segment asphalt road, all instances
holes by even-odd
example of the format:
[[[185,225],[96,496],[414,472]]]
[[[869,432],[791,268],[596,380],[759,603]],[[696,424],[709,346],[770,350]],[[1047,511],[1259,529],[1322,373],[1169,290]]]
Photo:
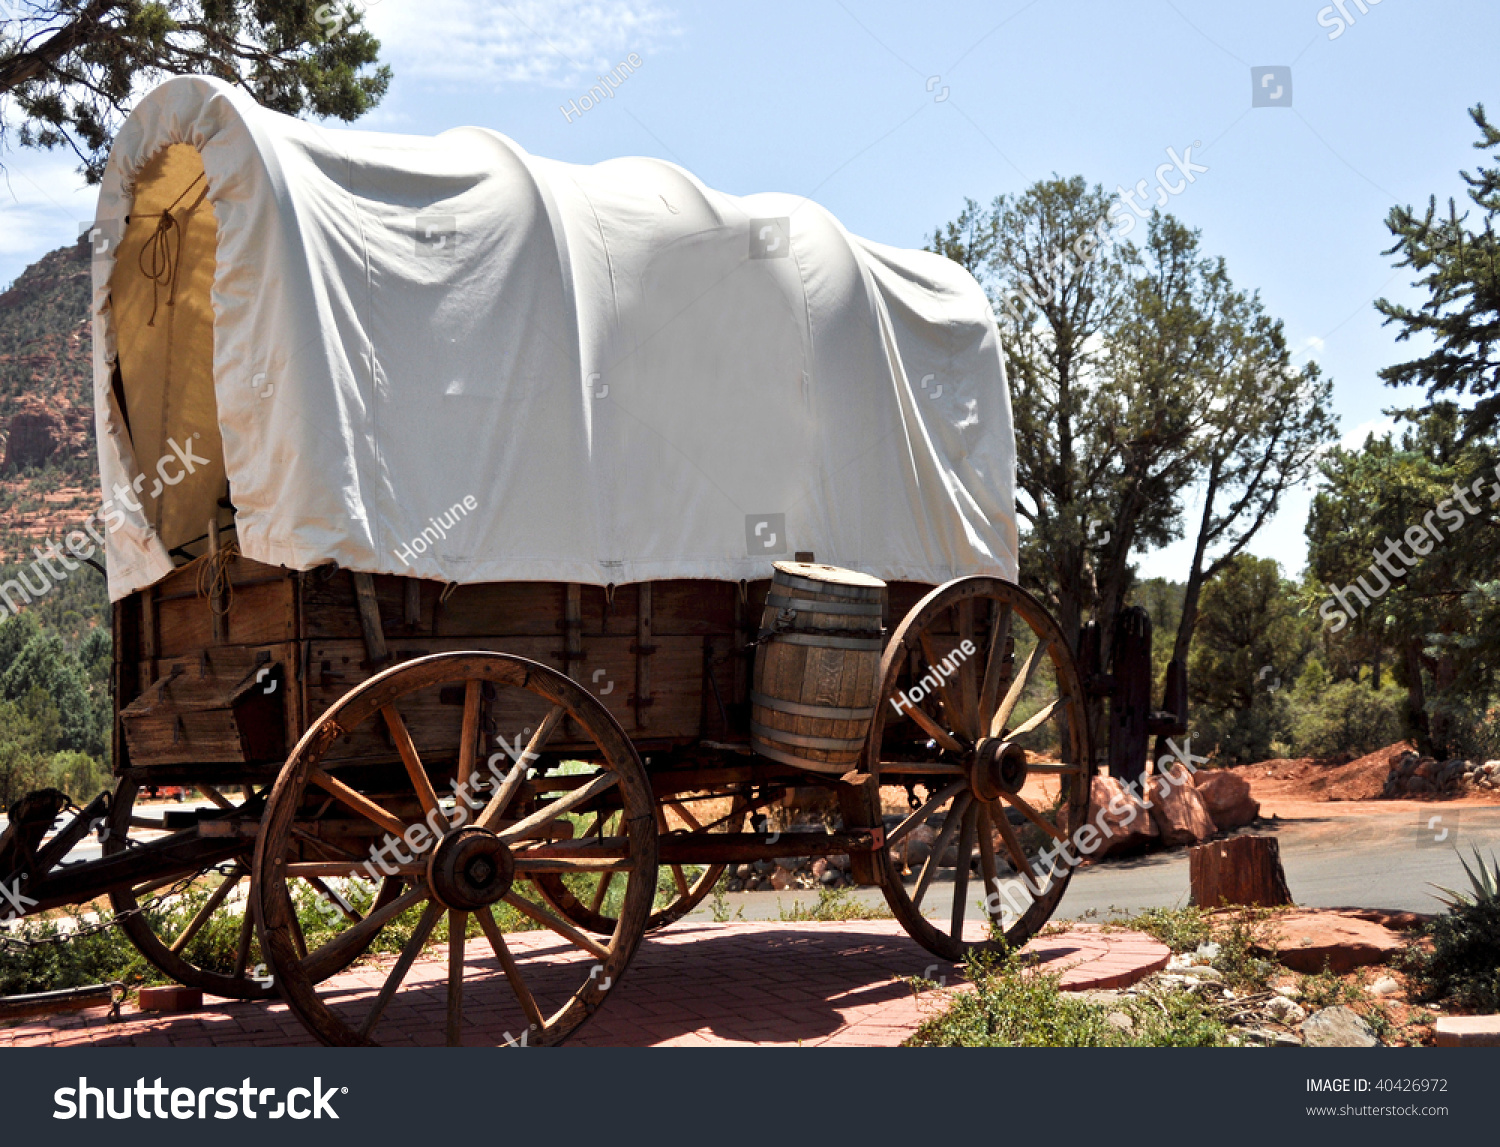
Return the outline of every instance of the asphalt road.
[[[1456,849],[1472,864],[1472,849],[1477,846],[1486,859],[1500,851],[1500,805],[1405,802],[1340,803],[1272,805],[1280,815],[1253,830],[1278,837],[1288,885],[1297,904],[1309,907],[1365,907],[1433,913],[1441,910],[1434,885],[1458,889],[1468,888]],[[1188,859],[1184,848],[1129,859],[1105,861],[1077,871],[1061,902],[1056,919],[1075,919],[1095,914],[1107,916],[1141,908],[1182,906],[1188,902]],[[808,906],[817,900],[815,891],[728,894],[728,905],[749,920],[777,919],[781,907],[798,900]],[[884,902],[879,889],[854,889],[851,896],[874,905]],[[708,903],[693,912],[692,917],[710,918]],[[980,915],[976,899],[970,918]]]

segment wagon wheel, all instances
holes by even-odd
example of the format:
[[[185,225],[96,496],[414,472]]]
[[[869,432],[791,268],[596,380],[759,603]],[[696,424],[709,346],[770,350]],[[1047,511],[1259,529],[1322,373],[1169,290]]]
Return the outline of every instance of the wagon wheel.
[[[128,938],[147,961],[177,982],[223,998],[258,999],[274,995],[273,977],[268,973],[253,931],[249,876],[252,841],[247,839],[243,856],[235,856],[204,873],[185,894],[191,899],[164,902],[157,911],[139,912],[140,906],[180,882],[188,872],[110,891],[111,906]],[[140,781],[127,776],[120,781],[114,794],[102,850],[105,856],[119,855],[145,834],[166,831],[163,817],[144,815],[138,806]],[[268,787],[204,785],[196,786],[210,802],[227,811],[263,802]],[[399,895],[400,880],[385,880],[376,898],[377,907]],[[328,969],[332,975],[356,957],[355,953],[341,966]],[[183,912],[173,912],[174,902],[182,904]]]
[[[636,751],[610,714],[591,694],[551,668],[510,654],[440,653],[399,664],[361,684],[330,707],[299,742],[274,785],[254,858],[259,935],[291,1010],[326,1044],[371,1045],[380,1020],[398,1000],[405,1031],[429,1018],[450,1046],[462,1044],[465,1009],[503,1017],[507,1043],[558,1044],[596,1009],[623,972],[645,927],[654,892],[657,846],[650,788]],[[381,871],[398,871],[411,889],[377,912],[351,914],[325,943],[308,943],[300,928],[288,885],[297,878],[346,874],[352,862],[320,860],[294,832],[299,809],[331,799],[339,803],[382,852]],[[588,758],[596,767],[593,774],[564,779],[576,787],[559,789],[527,782],[528,767],[513,767],[502,774],[491,757],[489,778],[475,768],[484,684],[490,683],[504,720],[526,718],[524,761],[534,761],[564,718],[572,718],[592,747],[568,757]],[[619,917],[611,936],[596,941],[526,894],[520,882],[544,874],[615,872],[625,886]],[[400,948],[393,964],[374,969],[375,997],[320,993],[315,984],[328,966],[383,939]],[[393,768],[402,791],[373,763],[328,758],[333,744],[367,722],[386,725],[403,763]],[[421,707],[447,685],[463,689],[462,723],[441,746],[431,728],[406,721],[401,708],[430,715],[436,706]],[[624,809],[623,834],[595,840],[573,839],[572,816],[591,816],[604,801]],[[417,960],[442,923],[448,932],[440,971]],[[505,923],[550,930],[545,942],[506,942]],[[454,760],[454,803],[440,800],[431,775]],[[446,1012],[429,1007],[439,980],[446,981]],[[486,949],[468,949],[469,933],[482,934]]]
[[[609,896],[619,885],[614,873],[601,873],[597,877],[575,878],[566,884],[561,876],[546,873],[532,879],[543,899],[573,923],[598,934],[610,934],[616,925]],[[671,882],[667,893],[672,898],[652,911],[647,920],[647,931],[660,929],[678,921],[709,896],[729,866],[722,863],[703,867],[695,875],[686,865],[672,864],[661,866]],[[748,816],[749,802],[742,794],[733,795],[729,811],[719,818],[708,818],[694,811],[694,794],[681,793],[663,800],[657,807],[657,830],[662,837],[670,833],[694,834],[742,831]],[[601,810],[587,829],[586,836],[607,835],[618,826],[619,810]]]
[[[1065,890],[1072,869],[1065,860],[1041,864],[1038,854],[1065,840],[1087,817],[1090,759],[1082,684],[1063,634],[1039,602],[1014,584],[978,575],[952,581],[932,591],[914,607],[891,637],[880,664],[881,693],[866,747],[866,767],[878,785],[902,785],[913,808],[888,833],[879,861],[888,905],[910,935],[935,954],[958,961],[970,949],[1022,944],[1046,923]],[[973,889],[969,873],[977,866],[981,884]],[[980,906],[978,920],[967,919],[974,906]],[[934,665],[952,670],[941,678]],[[946,867],[952,879],[938,879]]]

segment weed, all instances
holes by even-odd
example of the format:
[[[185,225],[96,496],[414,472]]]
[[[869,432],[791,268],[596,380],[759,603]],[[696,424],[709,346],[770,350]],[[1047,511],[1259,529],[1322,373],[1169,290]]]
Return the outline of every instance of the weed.
[[[784,907],[778,898],[778,919],[783,922],[816,921],[837,921],[887,919],[891,917],[890,909],[884,904],[869,905],[852,898],[849,889],[820,888],[816,904],[809,908],[804,907],[800,900],[794,900],[790,908]]]

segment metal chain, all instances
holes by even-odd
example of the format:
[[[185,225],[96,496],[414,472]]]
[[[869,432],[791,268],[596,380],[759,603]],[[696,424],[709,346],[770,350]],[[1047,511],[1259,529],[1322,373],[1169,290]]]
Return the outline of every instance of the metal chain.
[[[50,945],[62,945],[107,931],[129,918],[150,911],[165,901],[184,892],[195,882],[210,871],[219,871],[226,876],[230,873],[222,870],[225,862],[220,861],[189,874],[143,903],[98,922],[48,937],[20,939],[10,935],[0,934],[0,948],[18,952],[32,950]],[[70,798],[58,815],[69,812],[82,816],[83,810]],[[145,848],[144,842],[132,839],[128,834],[124,836],[125,848]]]

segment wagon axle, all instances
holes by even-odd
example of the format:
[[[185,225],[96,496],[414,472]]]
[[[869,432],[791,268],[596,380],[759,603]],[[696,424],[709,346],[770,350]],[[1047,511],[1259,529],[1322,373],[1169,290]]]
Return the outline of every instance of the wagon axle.
[[[514,881],[516,866],[511,850],[492,832],[484,828],[471,826],[454,831],[441,839],[428,859],[427,878],[435,899],[453,911],[473,911],[498,902],[508,894]]]

